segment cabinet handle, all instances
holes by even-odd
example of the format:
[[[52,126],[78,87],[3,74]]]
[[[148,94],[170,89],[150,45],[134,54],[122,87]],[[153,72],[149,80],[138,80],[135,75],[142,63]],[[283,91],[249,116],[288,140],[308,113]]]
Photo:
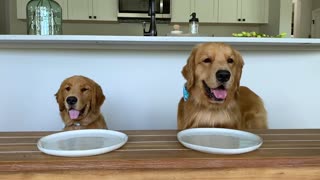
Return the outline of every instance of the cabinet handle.
[[[97,16],[94,16],[94,19],[97,19]]]
[[[239,21],[241,21],[240,17],[238,20]]]
[[[245,19],[242,19],[242,21],[245,21]]]
[[[92,16],[89,16],[89,19],[92,19]]]

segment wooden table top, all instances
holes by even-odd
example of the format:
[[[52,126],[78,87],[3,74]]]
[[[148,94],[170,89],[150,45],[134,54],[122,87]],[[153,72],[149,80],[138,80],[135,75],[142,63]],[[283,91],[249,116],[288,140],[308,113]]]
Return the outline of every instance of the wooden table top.
[[[178,141],[176,137],[178,131],[174,130],[122,131],[129,136],[127,144],[115,151],[100,155],[87,157],[79,157],[75,158],[51,156],[43,153],[38,150],[36,144],[39,138],[56,132],[0,132],[0,172],[31,171],[66,170],[73,170],[90,169],[94,170],[133,169],[175,169],[224,168],[233,168],[237,167],[248,168],[255,168],[259,167],[266,168],[273,167],[320,167],[320,129],[288,130],[273,130],[250,130],[250,132],[257,134],[263,138],[264,143],[258,150],[244,154],[236,155],[216,155],[199,152],[185,148]]]

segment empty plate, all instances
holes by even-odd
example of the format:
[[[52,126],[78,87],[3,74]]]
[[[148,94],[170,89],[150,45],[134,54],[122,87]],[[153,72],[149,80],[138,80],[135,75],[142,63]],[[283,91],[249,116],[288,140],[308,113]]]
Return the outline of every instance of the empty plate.
[[[178,133],[178,140],[186,147],[195,150],[207,153],[218,154],[239,154],[248,152],[258,149],[262,144],[262,138],[254,134],[247,132],[238,130],[219,128],[194,128],[190,129],[184,130]]]
[[[126,143],[128,138],[126,134],[119,132],[110,130],[96,129],[92,129],[88,130],[77,130],[61,132],[53,134],[43,137],[38,141],[37,146],[39,150],[47,154],[59,156],[74,157],[89,156],[101,154],[109,152],[119,148]]]

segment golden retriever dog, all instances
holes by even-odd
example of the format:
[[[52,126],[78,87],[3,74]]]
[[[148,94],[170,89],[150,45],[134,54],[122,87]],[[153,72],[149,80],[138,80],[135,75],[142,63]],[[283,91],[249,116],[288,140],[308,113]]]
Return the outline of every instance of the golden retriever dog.
[[[261,98],[248,88],[240,85],[240,80],[244,63],[242,57],[239,52],[230,46],[223,43],[204,43],[194,47],[185,65],[182,70],[182,74],[187,81],[184,88],[184,96],[180,101],[178,107],[178,129],[182,130],[188,128],[209,127],[213,127],[237,129],[262,129],[267,128],[267,113]]]
[[[57,93],[55,94],[58,105],[59,105],[60,115],[65,125],[64,130],[89,129],[106,129],[107,127],[105,120],[100,111],[100,108],[104,101],[105,97],[101,88],[97,83],[90,79],[86,77],[82,76],[73,76],[66,79],[62,82],[60,87]]]

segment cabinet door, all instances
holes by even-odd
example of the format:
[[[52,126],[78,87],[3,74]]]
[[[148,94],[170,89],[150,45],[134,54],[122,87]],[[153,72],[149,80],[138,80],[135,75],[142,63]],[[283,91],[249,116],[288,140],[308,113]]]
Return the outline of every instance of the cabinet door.
[[[62,8],[62,12],[63,20],[67,20],[68,18],[68,7],[67,9],[68,5],[68,0],[55,0],[61,7]]]
[[[118,0],[93,0],[93,15],[94,19],[98,20],[109,21],[117,21],[118,5]]]
[[[17,0],[17,19],[26,19],[26,8],[27,4],[29,1],[30,0]]]
[[[240,8],[241,7],[240,0],[219,0],[218,17],[218,22],[227,23],[239,23],[242,21],[239,21],[241,17],[240,16],[241,13]]]
[[[266,20],[267,19],[266,17],[268,13],[268,0],[242,0],[242,9],[241,7],[242,13],[242,19],[246,20],[243,22],[245,23],[267,23]]]
[[[189,22],[191,11],[191,0],[172,0],[171,9],[172,15],[171,22]]]
[[[200,23],[208,23],[217,22],[218,20],[218,0],[194,0],[194,7],[193,11],[196,12],[198,18]]]
[[[92,0],[68,0],[68,19],[71,20],[88,20],[92,19]]]

